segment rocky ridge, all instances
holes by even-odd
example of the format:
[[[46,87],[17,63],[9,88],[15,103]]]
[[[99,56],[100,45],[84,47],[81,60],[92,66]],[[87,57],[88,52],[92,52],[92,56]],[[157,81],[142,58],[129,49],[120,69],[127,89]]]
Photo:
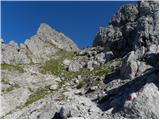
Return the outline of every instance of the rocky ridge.
[[[157,1],[140,1],[135,4],[124,5],[119,10],[112,18],[108,26],[100,29],[93,42],[93,46],[81,50],[67,37],[63,34],[56,31],[44,23],[40,25],[36,35],[33,36],[23,44],[19,46],[13,41],[5,45],[1,39],[2,52],[1,71],[2,78],[1,81],[1,95],[2,107],[1,118],[33,118],[31,119],[40,118],[93,118],[110,118],[114,119],[127,118],[150,118],[159,119],[159,110],[158,106],[159,98],[159,45],[158,14],[158,7],[159,5]]]

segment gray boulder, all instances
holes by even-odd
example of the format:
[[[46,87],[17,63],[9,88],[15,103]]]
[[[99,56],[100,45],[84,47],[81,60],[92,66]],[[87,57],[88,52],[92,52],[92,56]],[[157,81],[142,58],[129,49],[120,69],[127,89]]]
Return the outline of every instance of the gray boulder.
[[[72,72],[70,71],[75,72],[76,72],[80,70],[81,67],[82,69],[82,65],[75,61],[73,61],[69,64],[68,71]]]
[[[106,57],[104,52],[102,52],[98,54],[95,56],[96,61],[102,64],[105,63],[106,59],[104,58]]]
[[[136,56],[133,50],[132,52],[131,52],[123,58],[121,70],[120,72],[121,76],[122,76],[129,79],[133,79],[135,76],[137,72],[138,68],[137,61],[136,60]]]
[[[148,84],[146,84],[139,92],[139,96],[138,94],[137,98],[133,99],[133,101],[132,102],[128,102],[128,101],[125,103],[124,112],[125,117],[127,118],[138,119],[138,118],[141,119],[158,119],[159,117],[159,95],[158,88],[152,83]]]
[[[93,62],[91,61],[90,60],[87,64],[87,70],[88,68],[91,72],[94,68],[93,67]]]
[[[106,54],[105,55],[106,61],[109,61],[113,59],[114,57],[114,55],[112,51],[108,51],[104,53]]]

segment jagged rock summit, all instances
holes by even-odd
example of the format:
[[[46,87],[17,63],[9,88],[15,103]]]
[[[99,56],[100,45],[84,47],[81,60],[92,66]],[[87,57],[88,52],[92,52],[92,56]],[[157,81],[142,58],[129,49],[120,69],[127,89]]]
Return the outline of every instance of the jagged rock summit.
[[[71,39],[67,37],[62,33],[60,33],[51,28],[50,26],[44,23],[42,23],[38,29],[37,34],[28,39],[23,43],[25,44],[20,44],[20,46],[19,46],[13,41],[12,41],[8,44],[3,44],[2,42],[2,54],[3,60],[2,58],[2,63],[13,64],[21,64],[38,63],[43,62],[55,57],[58,57],[58,53],[57,53],[59,50],[60,49],[67,51],[78,51],[79,49],[76,45]]]
[[[2,52],[1,77],[1,84],[2,88],[1,99],[2,103],[0,117],[3,118],[39,119],[48,118],[48,119],[77,118],[125,119],[147,119],[159,119],[159,53],[158,46],[159,48],[158,9],[159,5],[157,1],[139,1],[135,4],[123,5],[116,14],[112,18],[108,27],[103,28],[98,31],[92,46],[79,50],[73,42],[66,36],[54,30],[46,24],[41,24],[36,34],[19,46],[14,42],[12,41],[8,44],[3,44],[3,40],[1,38]]]

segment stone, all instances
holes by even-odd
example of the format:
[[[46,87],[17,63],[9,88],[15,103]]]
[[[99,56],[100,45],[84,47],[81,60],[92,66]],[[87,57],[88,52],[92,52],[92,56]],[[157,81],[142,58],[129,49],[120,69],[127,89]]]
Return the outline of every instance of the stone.
[[[91,62],[90,60],[87,64],[87,69],[89,69],[91,71],[94,69],[93,66],[92,60]]]
[[[52,90],[57,90],[58,86],[58,84],[54,84],[52,85],[51,85],[49,89]]]
[[[66,119],[72,116],[71,113],[70,108],[69,108],[66,106],[62,106],[60,109],[59,114],[61,119]]]
[[[69,64],[68,71],[72,72],[70,71],[75,72],[76,72],[80,70],[80,68],[82,68],[81,64],[77,63],[79,62],[73,61]]]
[[[131,79],[135,78],[136,72],[137,74],[138,66],[136,60],[136,54],[135,56],[134,51],[131,52],[123,58],[121,70],[120,72],[121,76],[123,76],[125,78]]]
[[[112,51],[108,51],[104,53],[106,54],[105,55],[106,61],[109,61],[113,59],[114,57],[114,55]]]
[[[149,65],[148,65],[144,62],[138,62],[140,61],[137,62],[138,68],[137,73],[136,73],[138,77],[140,75],[147,70],[153,67]]]
[[[71,62],[70,60],[66,59],[63,61],[63,63],[65,66],[69,66]]]
[[[1,98],[1,103],[2,103],[1,107],[2,111],[1,116],[2,116],[13,110],[18,106],[20,106],[24,104],[29,97],[30,93],[31,94],[29,90],[25,88],[26,89],[22,88],[17,88],[19,89],[16,89],[12,91],[7,94],[2,95]]]
[[[102,53],[97,54],[95,57],[98,62],[103,64],[106,60],[105,57],[105,53],[101,52]]]
[[[79,90],[77,90],[73,93],[75,93],[75,95],[82,95],[83,93]]]
[[[98,89],[98,86],[93,86],[89,89],[92,91],[96,91],[94,90]]]

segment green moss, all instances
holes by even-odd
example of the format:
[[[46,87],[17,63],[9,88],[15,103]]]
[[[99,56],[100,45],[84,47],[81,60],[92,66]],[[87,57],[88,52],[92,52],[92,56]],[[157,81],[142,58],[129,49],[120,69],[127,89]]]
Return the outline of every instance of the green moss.
[[[47,87],[37,89],[37,90],[30,95],[23,107],[27,106],[42,98],[46,95],[49,94],[49,86],[45,86]]]
[[[21,73],[24,73],[24,69],[21,67],[17,65],[7,64],[1,64],[1,69],[2,69],[10,71],[17,71]]]

